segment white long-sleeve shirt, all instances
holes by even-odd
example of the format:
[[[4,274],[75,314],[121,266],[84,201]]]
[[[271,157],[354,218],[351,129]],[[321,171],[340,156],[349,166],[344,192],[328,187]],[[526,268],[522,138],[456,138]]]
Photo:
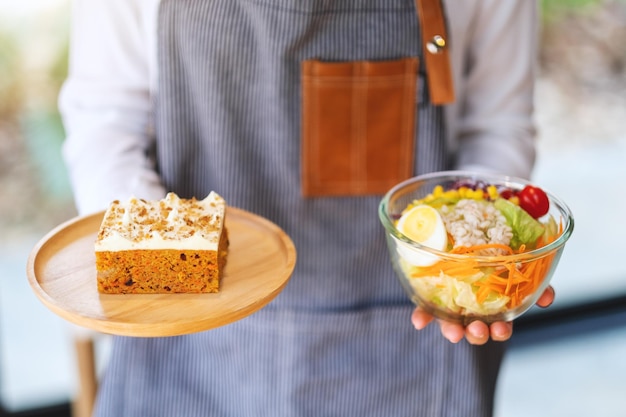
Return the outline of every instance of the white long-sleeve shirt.
[[[77,207],[82,214],[103,209],[114,199],[133,195],[145,198],[160,198],[166,192],[147,153],[153,144],[152,123],[152,98],[157,91],[156,37],[159,0],[75,0],[74,4],[69,75],[61,94],[59,102],[67,133],[63,151],[74,190]],[[446,109],[447,124],[450,147],[458,152],[457,169],[489,170],[529,178],[535,158],[533,111],[533,88],[536,54],[536,2],[532,0],[446,0],[453,75],[457,101]]]

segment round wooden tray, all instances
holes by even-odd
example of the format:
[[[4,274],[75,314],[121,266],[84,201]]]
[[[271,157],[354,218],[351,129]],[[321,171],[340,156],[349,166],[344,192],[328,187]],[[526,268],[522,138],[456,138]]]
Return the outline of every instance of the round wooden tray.
[[[220,293],[209,294],[101,294],[97,291],[94,244],[104,212],[76,218],[58,226],[36,244],[29,256],[27,270],[29,282],[36,295],[50,310],[72,323],[100,332],[125,336],[154,337],[182,335],[207,330],[234,322],[258,311],[280,293],[287,283],[295,267],[296,251],[293,242],[279,227],[266,219],[240,209],[228,207],[226,221],[230,242],[228,258],[222,279]]]

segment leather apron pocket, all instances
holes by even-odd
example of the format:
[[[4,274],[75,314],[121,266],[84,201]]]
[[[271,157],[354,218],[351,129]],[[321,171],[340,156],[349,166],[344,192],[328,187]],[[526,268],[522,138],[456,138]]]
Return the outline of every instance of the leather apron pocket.
[[[314,60],[304,61],[302,65],[302,194],[307,197],[326,196],[351,196],[383,194],[395,184],[410,177],[413,173],[418,59],[414,57],[388,61],[325,62]]]

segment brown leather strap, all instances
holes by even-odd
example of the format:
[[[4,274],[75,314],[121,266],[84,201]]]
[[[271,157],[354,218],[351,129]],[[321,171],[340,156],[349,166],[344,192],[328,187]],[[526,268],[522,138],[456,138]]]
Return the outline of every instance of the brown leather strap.
[[[421,27],[423,48],[424,52],[430,98],[433,104],[445,104],[453,102],[455,98],[454,93],[454,87],[449,55],[448,39],[446,29],[446,23],[441,0],[415,0]]]

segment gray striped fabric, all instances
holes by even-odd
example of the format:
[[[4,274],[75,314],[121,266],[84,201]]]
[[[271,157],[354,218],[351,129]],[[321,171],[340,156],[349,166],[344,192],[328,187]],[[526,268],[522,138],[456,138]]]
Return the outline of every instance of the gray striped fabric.
[[[301,199],[300,194],[300,63],[307,58],[334,61],[389,59],[421,55],[419,30],[413,0],[163,0],[159,17],[159,95],[156,102],[158,168],[167,187],[183,196],[203,196],[213,189],[225,197],[229,204],[263,215],[280,225],[294,239],[298,252],[296,271],[285,291],[263,311],[234,324],[205,333],[164,339],[117,338],[97,405],[99,416],[487,416],[491,414],[494,384],[503,346],[494,344],[479,348],[445,342],[435,326],[417,333],[410,324],[411,306],[392,272],[376,210],[380,197]],[[447,168],[442,109],[431,106],[422,87],[416,101],[418,119],[415,174]],[[420,72],[420,87],[425,83]]]

